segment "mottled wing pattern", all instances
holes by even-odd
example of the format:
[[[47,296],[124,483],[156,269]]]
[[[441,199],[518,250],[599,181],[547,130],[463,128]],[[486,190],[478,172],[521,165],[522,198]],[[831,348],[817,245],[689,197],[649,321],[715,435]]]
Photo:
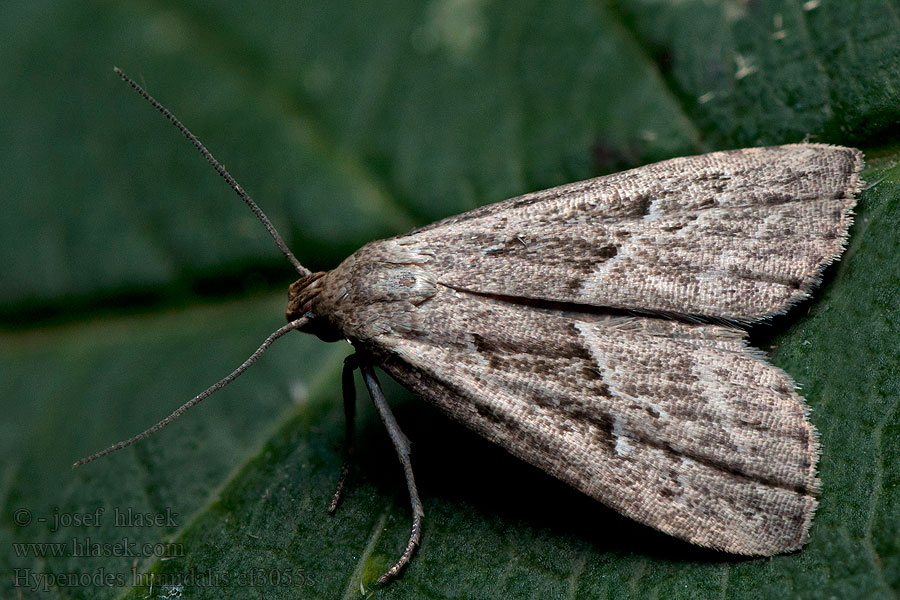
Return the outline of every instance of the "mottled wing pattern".
[[[801,144],[776,147],[745,149],[674,159],[619,173],[529,194],[455,216],[394,239],[412,252],[435,253],[429,266],[443,284],[482,293],[646,311],[670,312],[748,321],[783,312],[790,304],[806,297],[824,267],[840,254],[850,223],[863,155],[856,149],[816,144]]]
[[[790,377],[745,345],[742,331],[716,325],[692,324],[653,318],[610,316],[542,310],[440,287],[435,294],[412,311],[403,333],[388,332],[375,336],[366,346],[393,377],[481,435],[631,518],[697,544],[738,554],[767,555],[796,548],[804,544],[815,507],[817,442],[815,430],[805,417],[807,410]]]
[[[629,517],[694,543],[738,554],[767,555],[798,548],[805,542],[816,503],[818,443],[804,403],[790,377],[746,345],[744,332],[718,323],[722,320],[751,321],[778,313],[809,293],[823,268],[841,253],[860,184],[861,153],[854,149],[812,144],[730,151],[670,160],[630,171],[523,196],[453,217],[403,236],[369,244],[310,286],[313,314],[321,315],[402,383],[478,433]],[[667,314],[712,318],[664,320]]]

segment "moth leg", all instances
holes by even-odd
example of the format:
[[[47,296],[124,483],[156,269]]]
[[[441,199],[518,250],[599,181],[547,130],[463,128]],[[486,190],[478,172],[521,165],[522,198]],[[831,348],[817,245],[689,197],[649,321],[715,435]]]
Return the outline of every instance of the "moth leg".
[[[360,364],[360,368],[364,381],[372,399],[392,441],[404,470],[413,513],[413,522],[408,543],[400,559],[386,572],[378,580],[378,584],[383,584],[393,578],[408,564],[420,541],[422,522],[424,515],[423,507],[417,491],[410,459],[410,447],[408,438],[402,432],[388,405],[372,367],[368,364]]]
[[[355,353],[346,357],[342,371],[342,391],[345,416],[345,441],[343,462],[336,488],[329,507],[329,513],[334,513],[339,503],[355,451],[355,426],[356,398],[355,393],[354,372],[359,366],[359,361]]]

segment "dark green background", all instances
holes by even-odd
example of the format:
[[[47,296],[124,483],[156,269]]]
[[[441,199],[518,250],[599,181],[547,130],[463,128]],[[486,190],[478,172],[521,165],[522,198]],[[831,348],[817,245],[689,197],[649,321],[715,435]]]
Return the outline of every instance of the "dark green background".
[[[747,560],[701,550],[628,521],[466,432],[392,384],[386,390],[410,439],[427,518],[422,547],[403,578],[374,595],[386,598],[821,598],[891,598],[900,592],[900,173],[900,4],[893,0],[796,2],[682,0],[350,2],[50,2],[6,3],[0,11],[0,149],[2,214],[0,256],[0,448],[0,598],[147,598],[149,587],[131,588],[132,574],[155,573],[152,598],[354,598],[397,557],[408,534],[409,509],[398,464],[370,405],[360,402],[360,448],[345,500],[334,518],[325,513],[339,468],[343,427],[337,373],[348,346],[290,334],[240,381],[146,442],[73,472],[72,461],[148,426],[237,365],[280,324],[291,270],[251,215],[185,141],[111,72],[114,64],[134,76],[187,123],[259,202],[306,266],[329,269],[362,243],[502,198],[677,155],[807,139],[862,147],[870,167],[848,250],[812,300],[752,334],[802,386],[822,435],[822,497],[809,545],[795,554]],[[180,543],[174,557],[82,556],[36,557],[15,544],[52,541],[109,544],[123,541]],[[165,526],[116,527],[113,510],[172,514]],[[50,529],[54,514],[90,514],[103,507],[100,526]],[[204,585],[165,585],[194,574]],[[32,590],[38,576],[54,584]]]

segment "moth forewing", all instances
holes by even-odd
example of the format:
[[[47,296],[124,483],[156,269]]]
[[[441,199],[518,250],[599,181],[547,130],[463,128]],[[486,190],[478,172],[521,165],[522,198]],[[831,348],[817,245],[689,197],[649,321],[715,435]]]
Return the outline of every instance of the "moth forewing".
[[[747,322],[780,312],[807,295],[822,268],[840,255],[852,217],[862,161],[860,150],[819,144],[800,144],[728,151],[673,159],[611,175],[529,194],[480,208],[396,238],[399,243],[434,255],[428,270],[440,274],[440,283],[480,293],[574,303],[589,306],[707,316]]]
[[[852,218],[862,162],[860,150],[816,143],[736,150],[674,159],[620,173],[521,196],[451,217],[404,235],[367,244],[328,273],[312,273],[298,262],[260,209],[205,147],[166,109],[117,68],[116,72],[179,128],[260,219],[301,277],[289,289],[288,320],[237,370],[146,431],[76,463],[83,464],[146,437],[242,373],[278,337],[295,328],[329,341],[348,339],[358,351],[345,364],[343,379],[349,458],[352,454],[353,372],[358,368],[400,458],[410,495],[414,524],[403,556],[378,580],[383,583],[401,571],[419,544],[423,512],[414,481],[408,442],[391,414],[372,368],[375,364],[451,417],[513,453],[631,518],[688,541],[735,554],[768,555],[795,549],[805,544],[816,505],[818,436],[793,380],[746,343],[746,333],[736,326],[780,313],[809,294],[825,266],[840,256]],[[330,508],[336,508],[347,471],[345,463]]]

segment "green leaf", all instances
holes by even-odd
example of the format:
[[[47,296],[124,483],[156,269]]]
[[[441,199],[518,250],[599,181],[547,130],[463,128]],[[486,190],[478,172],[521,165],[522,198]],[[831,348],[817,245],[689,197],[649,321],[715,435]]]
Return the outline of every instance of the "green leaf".
[[[848,250],[812,299],[772,325],[753,329],[754,337],[802,386],[822,435],[821,502],[809,545],[799,552],[765,559],[744,559],[701,550],[629,521],[456,425],[387,380],[386,392],[409,439],[426,516],[423,543],[403,577],[373,594],[386,598],[893,597],[900,589],[900,335],[900,173],[896,135],[900,100],[900,8],[885,3],[661,2],[643,0],[492,3],[476,0],[416,2],[218,3],[195,0],[184,3],[13,3],[0,18],[4,49],[0,80],[4,215],[0,253],[0,411],[0,507],[0,596],[14,598],[355,598],[367,591],[404,548],[411,517],[401,471],[379,421],[360,393],[357,448],[345,498],[334,517],[326,511],[340,469],[343,432],[339,371],[349,346],[293,334],[280,341],[240,380],[147,441],[73,471],[74,460],[144,429],[238,365],[281,321],[291,270],[253,217],[178,133],[113,75],[113,64],[126,70],[186,122],[261,205],[307,267],[328,269],[365,242],[509,196],[681,154],[805,139],[857,145],[866,150],[870,188],[862,194]],[[161,522],[136,521],[159,513]]]

